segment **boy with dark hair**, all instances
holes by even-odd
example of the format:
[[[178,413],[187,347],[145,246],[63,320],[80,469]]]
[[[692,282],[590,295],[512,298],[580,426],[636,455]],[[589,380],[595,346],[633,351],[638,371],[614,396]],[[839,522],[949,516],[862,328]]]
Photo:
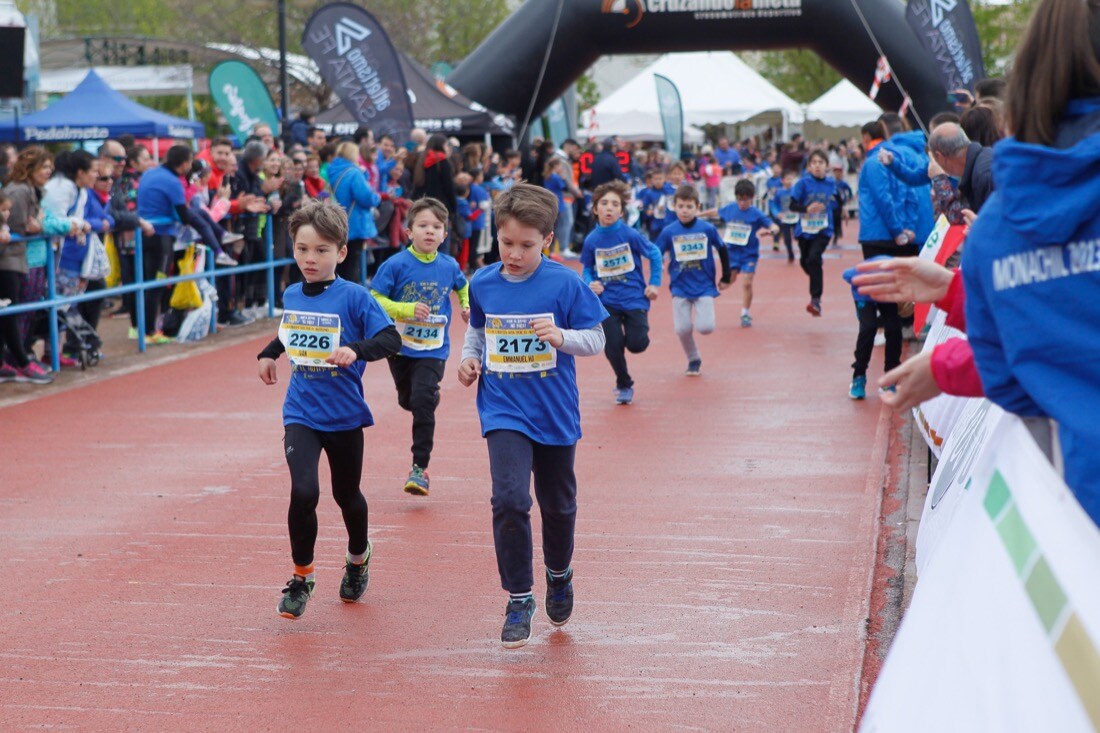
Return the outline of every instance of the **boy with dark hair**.
[[[559,626],[568,622],[573,606],[572,566],[577,487],[574,469],[576,445],[581,436],[575,357],[597,354],[604,346],[602,323],[609,314],[573,270],[543,257],[542,250],[552,242],[557,214],[557,197],[542,187],[520,183],[499,195],[495,206],[501,262],[481,269],[473,277],[470,289],[471,316],[458,377],[465,387],[479,380],[477,402],[483,435],[487,439],[492,485],[494,543],[502,587],[510,594],[500,641],[507,649],[525,645],[531,636],[531,621],[534,614],[530,486],[532,474],[542,518],[543,551],[547,578],[546,613],[552,624]]]
[[[810,154],[805,173],[792,190],[790,201],[790,210],[801,214],[795,233],[798,239],[800,252],[800,265],[809,278],[810,301],[805,310],[815,317],[819,317],[822,311],[821,300],[823,289],[823,255],[828,246],[833,233],[833,213],[836,184],[835,180],[827,177],[828,161],[827,154],[821,150],[815,150]]]
[[[457,262],[439,249],[448,233],[448,213],[442,202],[430,197],[415,201],[408,211],[406,233],[410,240],[410,246],[383,262],[372,280],[371,293],[397,325],[402,341],[401,352],[388,360],[397,391],[399,405],[413,415],[413,464],[404,487],[405,492],[422,497],[429,494],[428,466],[434,444],[435,412],[440,400],[439,384],[442,378],[450,346],[448,328],[452,311],[450,296],[452,290],[457,291],[463,320],[469,321],[469,286]]]
[[[661,282],[663,263],[660,251],[640,233],[626,225],[623,218],[630,195],[629,187],[619,180],[598,186],[593,195],[597,225],[586,237],[581,255],[584,280],[600,299],[609,314],[603,325],[606,342],[604,352],[616,376],[616,404],[632,404],[634,382],[627,369],[625,352],[643,353],[650,343],[648,316],[650,301],[656,299]],[[650,275],[648,285],[643,277],[642,258],[650,260]]]
[[[723,221],[723,240],[728,249],[733,283],[743,273],[741,325],[744,329],[753,325],[750,310],[753,298],[753,283],[759,257],[759,237],[766,233],[778,238],[779,227],[758,209],[752,205],[756,193],[754,184],[749,179],[741,179],[735,185],[736,203],[702,213],[704,217],[716,215]]]
[[[284,293],[284,309],[278,336],[258,356],[260,379],[269,386],[277,383],[276,360],[285,350],[291,362],[291,376],[283,408],[284,450],[291,477],[291,501],[288,519],[294,573],[284,589],[278,612],[291,620],[301,617],[315,589],[314,550],[317,534],[316,508],[319,498],[318,462],[322,451],[326,452],[332,475],[332,493],[342,512],[349,538],[340,598],[346,602],[356,602],[367,589],[372,546],[368,538],[368,509],[360,487],[363,458],[363,428],[373,424],[373,417],[364,399],[362,379],[366,362],[385,358],[399,351],[401,339],[389,318],[365,289],[336,276],[336,267],[347,255],[347,215],[337,204],[308,202],[290,217],[289,226],[294,245],[294,257],[305,281],[291,285]]]
[[[646,172],[646,187],[637,196],[642,209],[642,221],[651,240],[656,239],[670,218],[670,210],[674,194],[676,189],[670,184],[666,182],[666,175],[663,168],[653,168]]]
[[[702,360],[693,336],[693,330],[705,335],[715,330],[714,298],[731,283],[729,254],[714,226],[698,218],[700,203],[697,189],[687,184],[677,189],[674,198],[677,220],[666,226],[657,239],[656,245],[662,254],[669,253],[670,288],[673,298],[674,327],[688,360],[686,376],[700,376]],[[721,280],[715,289],[715,270],[713,258],[717,252],[722,268]]]

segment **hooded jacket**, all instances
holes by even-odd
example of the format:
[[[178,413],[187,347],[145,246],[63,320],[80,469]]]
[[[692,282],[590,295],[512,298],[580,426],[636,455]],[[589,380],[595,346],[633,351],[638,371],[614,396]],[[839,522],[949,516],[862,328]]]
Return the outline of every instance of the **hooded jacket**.
[[[892,242],[906,227],[902,216],[905,206],[903,184],[879,162],[876,145],[868,149],[865,161],[860,171],[858,187],[860,228],[859,236],[860,242]]]
[[[428,150],[424,154],[424,160],[423,181],[413,187],[412,199],[416,200],[426,197],[437,198],[447,209],[452,230],[457,214],[457,200],[455,194],[452,169],[446,155],[440,152]]]
[[[929,160],[926,151],[927,139],[923,132],[915,131],[895,135],[883,144],[884,148],[891,151],[895,155],[894,165],[889,168],[903,183],[902,191],[905,201],[902,217],[906,228],[914,232],[917,244],[923,244],[931,233],[935,224],[931,194],[931,182],[927,174]]]
[[[348,240],[374,239],[377,235],[377,230],[372,211],[381,201],[380,197],[369,185],[365,174],[356,165],[344,158],[338,156],[329,163],[329,179],[331,183],[335,200],[348,212],[349,226]]]
[[[968,208],[977,213],[982,209],[994,189],[994,176],[993,169],[994,153],[993,149],[984,147],[978,143],[972,142],[967,152],[965,168],[962,176],[959,181],[959,190],[965,198]]]
[[[992,172],[997,186],[972,228],[963,255],[967,331],[987,397],[1007,411],[1023,416],[1048,417],[1058,421],[1067,483],[1091,518],[1100,524],[1100,319],[1096,317],[1100,294],[1100,209],[1095,206],[1100,190],[1100,102],[1100,98],[1071,103],[1055,148],[1005,139],[996,146]]]

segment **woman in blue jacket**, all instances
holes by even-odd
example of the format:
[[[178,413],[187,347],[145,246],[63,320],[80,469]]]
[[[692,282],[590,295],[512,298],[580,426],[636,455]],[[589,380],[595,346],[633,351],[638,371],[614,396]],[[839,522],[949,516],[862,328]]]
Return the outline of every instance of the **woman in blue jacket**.
[[[355,283],[361,283],[360,264],[361,253],[378,234],[372,210],[381,202],[380,195],[371,188],[363,171],[358,168],[359,148],[352,142],[344,142],[337,147],[336,156],[329,164],[328,175],[334,198],[347,211],[349,223],[348,242],[348,256],[337,266],[337,273],[340,277]]]
[[[1005,410],[1026,417],[1050,418],[1057,421],[1067,484],[1094,522],[1100,523],[1100,320],[1096,314],[1100,296],[1100,163],[1100,4],[1068,0],[1041,0],[1018,50],[1010,82],[1007,114],[1015,137],[1002,140],[995,149],[993,166],[997,189],[985,204],[965,245],[962,268],[965,282],[967,329],[985,394]]]

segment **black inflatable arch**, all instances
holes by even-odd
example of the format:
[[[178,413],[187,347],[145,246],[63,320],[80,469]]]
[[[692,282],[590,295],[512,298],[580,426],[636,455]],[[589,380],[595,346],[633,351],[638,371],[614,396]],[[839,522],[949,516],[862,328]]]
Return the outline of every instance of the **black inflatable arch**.
[[[869,90],[879,55],[851,0],[564,0],[559,24],[544,77],[533,108],[537,116],[602,55],[613,54],[661,53],[706,50],[741,50],[801,47],[813,50],[859,88]],[[559,0],[529,0],[499,26],[447,79],[451,85],[488,108],[511,114],[522,120],[528,111],[559,7]],[[904,19],[904,4],[898,0],[857,0],[859,7],[924,121],[948,105],[933,59],[924,50]],[[895,84],[884,85],[877,101],[886,109],[899,109],[903,99]],[[737,84],[735,79],[715,79],[714,84]]]

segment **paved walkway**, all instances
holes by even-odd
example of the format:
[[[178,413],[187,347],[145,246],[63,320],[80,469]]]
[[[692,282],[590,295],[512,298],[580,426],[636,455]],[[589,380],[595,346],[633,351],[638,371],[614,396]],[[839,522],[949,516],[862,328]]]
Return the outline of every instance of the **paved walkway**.
[[[280,363],[282,386],[268,389],[256,378],[255,356],[264,338],[0,409],[0,535],[9,582],[6,629],[0,647],[0,713],[6,729],[75,728],[106,730],[359,729],[845,731],[853,724],[863,652],[886,432],[877,399],[854,404],[845,396],[857,320],[839,272],[859,255],[835,250],[826,267],[825,317],[812,320],[805,312],[805,277],[782,259],[762,261],[752,330],[738,326],[739,288],[718,299],[718,332],[702,339],[703,377],[687,379],[665,289],[651,317],[653,346],[630,360],[638,386],[633,407],[613,406],[611,371],[602,357],[583,360],[580,369],[585,437],[579,449],[580,509],[575,564],[577,609],[569,625],[554,632],[540,610],[532,643],[508,652],[497,643],[504,602],[493,559],[485,444],[479,434],[472,391],[459,386],[452,361],[444,385],[430,499],[413,499],[399,490],[407,467],[410,417],[398,409],[387,369],[369,365],[365,388],[379,424],[368,431],[364,482],[375,549],[370,590],[363,603],[345,606],[337,597],[345,537],[334,502],[321,497],[317,595],[304,618],[293,623],[274,613],[290,565],[285,523],[288,489],[279,416],[288,365]]]

